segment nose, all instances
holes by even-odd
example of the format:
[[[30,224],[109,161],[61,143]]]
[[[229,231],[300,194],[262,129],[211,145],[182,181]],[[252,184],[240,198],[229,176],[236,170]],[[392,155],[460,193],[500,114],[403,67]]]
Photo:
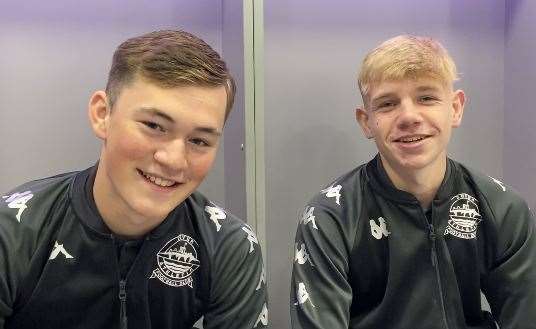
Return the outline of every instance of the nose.
[[[406,129],[410,128],[417,127],[421,124],[423,120],[421,110],[418,105],[415,104],[410,100],[401,101],[399,114],[397,118],[397,125],[399,129]]]
[[[154,154],[154,159],[160,164],[170,171],[177,172],[181,171],[187,168],[188,164],[186,142],[181,139],[174,139],[176,140],[166,142],[158,147]]]

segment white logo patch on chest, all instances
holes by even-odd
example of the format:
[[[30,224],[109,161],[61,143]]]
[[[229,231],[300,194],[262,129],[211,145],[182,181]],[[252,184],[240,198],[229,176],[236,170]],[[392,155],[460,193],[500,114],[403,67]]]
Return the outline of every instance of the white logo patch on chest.
[[[450,207],[448,225],[444,234],[446,235],[450,234],[456,237],[464,239],[472,239],[476,238],[476,232],[478,224],[482,219],[478,207],[478,200],[470,195],[465,193],[462,193],[455,196],[451,199],[452,202]]]
[[[372,236],[378,240],[385,236],[386,237],[388,237],[391,233],[388,231],[386,222],[384,218],[383,217],[379,217],[378,219],[379,225],[375,222],[377,221],[371,219],[369,222]]]
[[[200,267],[200,262],[198,258],[196,247],[198,247],[198,243],[194,239],[189,236],[184,234],[180,234],[166,243],[157,254],[157,263],[158,267],[152,273],[150,279],[157,278],[163,283],[173,287],[180,287],[186,285],[193,289],[193,280],[192,273]]]
[[[17,221],[21,222],[21,216],[24,211],[27,207],[26,203],[33,197],[33,193],[30,191],[24,191],[26,192],[19,193],[15,193],[9,196],[2,196],[2,197],[8,205],[9,208],[18,209],[18,211],[16,217]]]

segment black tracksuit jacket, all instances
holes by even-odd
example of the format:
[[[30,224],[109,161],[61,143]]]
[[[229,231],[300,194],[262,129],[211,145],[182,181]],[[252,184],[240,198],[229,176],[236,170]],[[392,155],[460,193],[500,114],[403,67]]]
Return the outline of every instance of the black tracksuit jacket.
[[[296,248],[291,286],[291,316],[293,329],[366,329],[495,328],[494,320],[504,329],[536,329],[536,242],[535,219],[524,201],[498,180],[476,173],[449,158],[445,177],[429,210],[423,210],[415,197],[394,187],[377,158],[357,168],[338,179],[317,195],[306,207],[297,229]],[[481,308],[481,290],[489,302],[493,316]]]
[[[95,171],[94,167],[84,171],[61,175],[28,183],[3,196],[0,200],[0,328],[62,328],[133,328],[182,329],[191,328],[202,315],[205,329],[239,329],[267,327],[266,289],[261,251],[255,235],[247,225],[215,205],[196,192],[172,211],[166,219],[143,239],[136,241],[122,241],[109,232],[96,209],[91,192]]]

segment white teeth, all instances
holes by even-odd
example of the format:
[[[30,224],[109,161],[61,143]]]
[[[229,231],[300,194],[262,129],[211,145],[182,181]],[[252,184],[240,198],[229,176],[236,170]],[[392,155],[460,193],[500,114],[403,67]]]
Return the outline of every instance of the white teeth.
[[[175,184],[175,182],[170,180],[166,180],[158,177],[148,175],[148,174],[143,173],[144,176],[148,179],[155,184],[163,187],[167,187],[171,186]]]
[[[412,142],[421,140],[425,137],[409,137],[407,138],[401,138],[400,141],[405,142]]]

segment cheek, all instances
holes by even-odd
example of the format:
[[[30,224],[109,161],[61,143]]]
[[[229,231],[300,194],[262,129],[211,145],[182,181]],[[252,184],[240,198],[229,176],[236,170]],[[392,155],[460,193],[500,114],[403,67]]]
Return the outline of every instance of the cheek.
[[[190,159],[190,168],[191,172],[195,177],[199,179],[203,179],[207,175],[213,164],[216,156],[216,151],[212,151],[205,154],[199,155],[194,157]]]
[[[135,133],[128,133],[118,134],[114,136],[115,138],[109,141],[110,151],[111,155],[116,158],[127,159],[138,159],[146,157],[152,152],[154,145],[153,146],[144,138],[138,134],[134,132]]]

